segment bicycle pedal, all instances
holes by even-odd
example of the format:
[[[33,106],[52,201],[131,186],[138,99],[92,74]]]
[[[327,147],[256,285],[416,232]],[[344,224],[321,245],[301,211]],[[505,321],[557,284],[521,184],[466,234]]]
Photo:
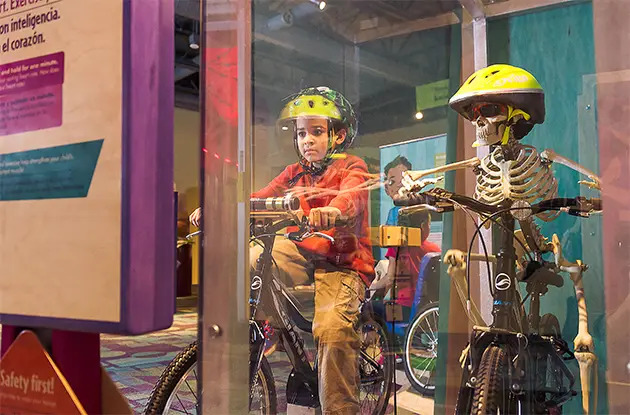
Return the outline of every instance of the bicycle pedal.
[[[287,381],[286,394],[287,404],[292,404],[300,407],[315,408],[319,407],[319,398],[317,392],[311,389],[305,376],[292,370]]]

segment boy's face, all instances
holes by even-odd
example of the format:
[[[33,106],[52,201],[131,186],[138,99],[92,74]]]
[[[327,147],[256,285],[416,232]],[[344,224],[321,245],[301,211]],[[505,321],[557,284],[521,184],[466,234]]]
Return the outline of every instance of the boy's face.
[[[385,179],[385,190],[388,196],[393,199],[397,195],[399,190],[402,186],[402,178],[403,172],[408,170],[404,165],[400,164],[389,170]]]
[[[315,163],[324,159],[328,151],[328,120],[321,118],[312,118],[298,117],[296,121],[297,141],[300,153],[308,162]],[[339,145],[345,140],[345,130],[341,130],[337,135],[335,140],[335,144]]]

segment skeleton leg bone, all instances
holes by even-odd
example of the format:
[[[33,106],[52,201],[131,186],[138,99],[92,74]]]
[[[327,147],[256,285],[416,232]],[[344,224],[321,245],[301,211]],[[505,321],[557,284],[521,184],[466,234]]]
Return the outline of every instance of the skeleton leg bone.
[[[467,297],[468,287],[466,277],[466,253],[455,249],[451,249],[446,252],[443,259],[444,263],[449,264],[447,271],[452,280],[457,292],[459,298],[462,305],[466,311],[469,319],[475,325],[486,325],[474,301],[470,300],[470,308],[468,305]],[[460,355],[459,361],[463,368],[471,345],[467,345]]]
[[[585,414],[590,414],[590,399],[591,383],[593,380],[593,404],[594,412],[597,407],[597,357],[594,352],[594,345],[592,337],[588,331],[588,318],[582,278],[582,274],[588,267],[579,260],[574,263],[568,261],[562,255],[562,248],[558,237],[555,233],[552,239],[552,243],[556,266],[560,269],[569,273],[574,285],[578,307],[579,318],[578,323],[578,333],[574,340],[574,344],[575,356],[580,368],[580,377],[582,389],[582,400],[583,410]],[[593,372],[595,372],[595,376],[593,379]]]
[[[444,256],[444,263],[449,264],[447,271],[452,280],[457,292],[459,298],[464,308],[467,312],[469,318],[474,325],[486,326],[486,325],[474,301],[470,300],[470,307],[467,306],[468,288],[466,277],[466,253],[455,249],[450,249]]]

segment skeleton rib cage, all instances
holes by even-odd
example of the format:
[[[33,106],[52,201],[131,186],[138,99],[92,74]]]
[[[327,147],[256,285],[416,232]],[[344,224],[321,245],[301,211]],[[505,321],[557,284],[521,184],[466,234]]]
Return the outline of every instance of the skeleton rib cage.
[[[477,176],[474,198],[482,202],[493,205],[497,205],[505,199],[526,201],[531,204],[544,200],[557,197],[558,185],[548,162],[540,157],[536,149],[532,146],[513,143],[507,148],[503,146],[496,146],[494,150],[482,159],[479,166],[480,171]],[[551,221],[557,216],[559,212],[545,212],[537,216],[544,221]],[[506,150],[517,156],[512,160],[506,160],[504,154]]]

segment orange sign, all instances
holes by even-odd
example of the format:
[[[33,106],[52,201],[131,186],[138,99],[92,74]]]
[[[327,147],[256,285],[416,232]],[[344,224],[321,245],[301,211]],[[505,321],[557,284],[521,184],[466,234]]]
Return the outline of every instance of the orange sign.
[[[20,334],[7,351],[0,362],[0,414],[72,414],[85,415],[85,411],[63,376],[41,344],[35,334],[30,331],[25,331]]]

